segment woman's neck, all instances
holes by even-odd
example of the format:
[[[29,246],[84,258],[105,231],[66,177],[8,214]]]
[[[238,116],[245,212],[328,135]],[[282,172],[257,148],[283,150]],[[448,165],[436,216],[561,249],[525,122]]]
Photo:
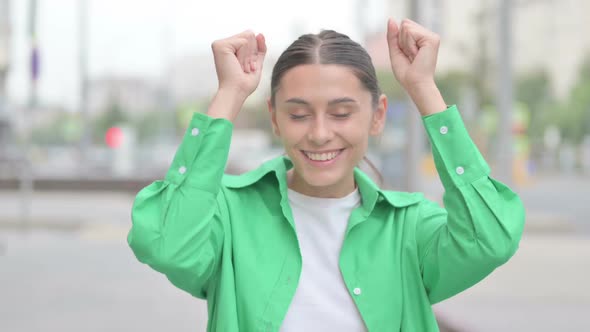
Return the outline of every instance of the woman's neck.
[[[304,195],[315,197],[328,198],[338,198],[345,197],[356,189],[356,184],[352,173],[350,177],[339,182],[328,186],[313,186],[308,183],[292,169],[287,172],[287,181],[289,189],[293,190]]]

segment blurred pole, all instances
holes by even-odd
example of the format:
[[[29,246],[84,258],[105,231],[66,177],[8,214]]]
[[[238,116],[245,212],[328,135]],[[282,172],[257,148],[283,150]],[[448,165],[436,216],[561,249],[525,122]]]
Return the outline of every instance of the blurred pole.
[[[19,186],[21,197],[21,220],[25,229],[29,225],[31,210],[31,206],[33,187],[33,181],[32,166],[29,157],[29,153],[31,137],[31,121],[25,121],[26,125],[23,134],[23,149],[22,158],[17,161],[19,165]],[[37,84],[40,73],[40,59],[39,44],[37,38],[37,23],[38,5],[37,0],[30,0],[29,5],[29,30],[30,56],[30,70],[29,111],[29,118],[38,106],[38,97]]]
[[[30,0],[29,5],[29,31],[30,53],[30,79],[29,102],[29,108],[32,110],[37,107],[38,100],[37,83],[40,72],[40,60],[39,47],[37,37],[37,13],[38,7],[37,0]]]
[[[9,52],[10,38],[9,34],[10,28],[10,4],[9,0],[0,0],[0,122],[7,117],[3,112],[5,111],[4,107],[6,104],[6,80],[9,68],[9,64],[10,50]],[[2,132],[0,132],[0,149],[2,146]]]
[[[162,26],[160,43],[162,63],[161,64],[161,81],[160,81],[158,106],[163,112],[163,117],[161,121],[164,121],[165,125],[159,127],[158,135],[168,141],[173,140],[176,134],[178,116],[175,109],[175,104],[172,87],[173,83],[172,79],[173,63],[173,32],[170,23],[170,11],[162,12]],[[130,147],[130,153],[134,153],[135,147]],[[137,141],[133,139],[134,144]]]
[[[92,133],[88,111],[87,99],[88,95],[88,79],[87,75],[88,69],[88,61],[87,57],[88,51],[87,35],[88,19],[88,12],[87,10],[88,4],[87,0],[79,0],[78,17],[79,34],[78,49],[79,75],[79,102],[78,109],[81,115],[82,121],[82,135],[79,144],[79,172],[81,173],[87,170],[89,155],[89,149],[91,145]]]
[[[10,59],[10,52],[9,48],[10,44],[10,4],[9,0],[0,0],[0,163],[3,156],[7,155],[8,144],[10,128],[11,128],[7,106],[6,80],[8,74]]]
[[[420,174],[421,167],[420,162],[422,154],[422,148],[424,144],[424,138],[420,114],[419,114],[413,101],[409,100],[410,109],[408,109],[407,116],[407,136],[406,159],[406,166],[405,168],[406,178],[404,190],[409,191],[421,191]],[[409,18],[422,25],[421,8],[422,0],[408,0]]]
[[[499,70],[497,84],[497,107],[499,114],[498,138],[497,142],[498,146],[496,160],[497,178],[508,185],[512,185],[513,181],[512,175],[513,161],[512,106],[513,108],[513,84],[512,61],[511,57],[512,51],[512,41],[511,37],[512,23],[512,9],[510,0],[501,0],[499,6],[498,37],[499,47],[498,60]]]

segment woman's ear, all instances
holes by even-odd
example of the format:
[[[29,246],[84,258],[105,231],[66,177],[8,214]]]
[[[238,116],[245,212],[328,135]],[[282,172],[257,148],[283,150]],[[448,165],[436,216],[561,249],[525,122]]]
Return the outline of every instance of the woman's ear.
[[[378,104],[376,109],[373,113],[371,122],[370,135],[377,136],[381,134],[385,125],[386,118],[387,112],[387,98],[385,94],[381,94],[379,98]]]
[[[268,99],[267,100],[267,104],[268,110],[270,114],[271,118],[271,123],[274,134],[278,137],[280,137],[280,133],[278,127],[276,119],[276,112],[274,109],[270,98]]]

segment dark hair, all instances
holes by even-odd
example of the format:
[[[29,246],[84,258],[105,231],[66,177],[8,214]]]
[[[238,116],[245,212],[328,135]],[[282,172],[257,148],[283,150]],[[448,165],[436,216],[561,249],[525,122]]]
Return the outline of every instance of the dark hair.
[[[280,85],[280,81],[287,71],[300,65],[311,64],[333,64],[342,65],[350,68],[364,87],[371,93],[372,99],[372,107],[376,108],[381,94],[381,90],[379,86],[375,70],[370,56],[366,50],[359,44],[351,39],[347,35],[331,30],[323,30],[318,34],[305,34],[301,36],[296,40],[281,54],[273,68],[271,80],[271,104],[275,107],[275,97]],[[383,185],[383,177],[371,161],[365,156],[363,159],[378,177],[379,185]]]
[[[323,30],[318,34],[305,34],[301,36],[296,40],[281,54],[273,68],[271,82],[271,102],[274,107],[275,103],[275,96],[279,88],[280,82],[282,78],[288,70],[300,65],[311,64],[334,64],[346,66],[353,70],[354,73],[363,85],[372,95],[372,105],[376,108],[381,92],[378,83],[375,70],[370,56],[364,48],[356,42],[350,39],[347,35],[331,30]]]

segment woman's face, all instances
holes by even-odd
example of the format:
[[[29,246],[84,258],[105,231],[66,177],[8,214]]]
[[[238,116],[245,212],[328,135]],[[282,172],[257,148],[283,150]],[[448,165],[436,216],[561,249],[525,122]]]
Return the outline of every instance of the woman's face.
[[[350,68],[339,65],[310,64],[297,66],[287,71],[281,80],[279,88],[275,96],[275,108],[269,103],[273,128],[276,134],[281,139],[287,153],[293,162],[294,168],[289,175],[289,187],[304,194],[321,197],[342,197],[353,191],[355,187],[353,172],[354,168],[363,158],[366,152],[370,135],[380,135],[384,125],[387,101],[385,96],[381,95],[376,111],[372,105],[371,94],[361,83]]]

